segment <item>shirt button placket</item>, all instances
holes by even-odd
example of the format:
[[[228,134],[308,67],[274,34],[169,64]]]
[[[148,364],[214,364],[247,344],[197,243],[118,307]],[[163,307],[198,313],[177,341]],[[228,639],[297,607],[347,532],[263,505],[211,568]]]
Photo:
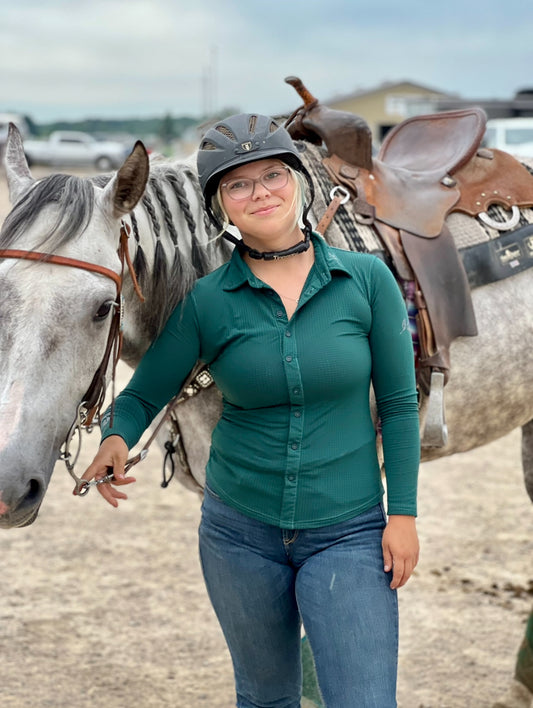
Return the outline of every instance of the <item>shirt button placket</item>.
[[[290,527],[294,525],[296,509],[299,470],[301,463],[301,455],[303,432],[303,394],[301,376],[297,355],[296,339],[293,327],[286,327],[282,334],[282,357],[286,378],[290,403],[288,426],[288,436],[287,459],[285,471],[285,479],[281,513],[281,524]]]

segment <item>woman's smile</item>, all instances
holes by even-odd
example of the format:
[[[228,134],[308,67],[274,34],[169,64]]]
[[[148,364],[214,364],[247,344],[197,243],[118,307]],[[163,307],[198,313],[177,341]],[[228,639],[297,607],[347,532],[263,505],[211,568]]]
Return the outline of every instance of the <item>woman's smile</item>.
[[[274,204],[272,205],[264,205],[253,209],[251,213],[257,216],[268,216],[274,213],[278,209],[279,205]]]

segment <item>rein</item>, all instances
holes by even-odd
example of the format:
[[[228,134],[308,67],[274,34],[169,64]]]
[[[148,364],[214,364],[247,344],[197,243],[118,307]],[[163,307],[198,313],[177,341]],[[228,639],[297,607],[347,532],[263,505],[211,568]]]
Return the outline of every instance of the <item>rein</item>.
[[[103,357],[88,389],[77,408],[76,417],[68,433],[59,456],[65,463],[68,471],[76,483],[76,494],[83,496],[89,491],[89,483],[77,477],[74,470],[81,448],[81,429],[91,432],[94,419],[100,417],[101,409],[105,398],[106,386],[105,376],[110,363],[112,367],[112,394],[111,415],[113,415],[115,388],[116,366],[120,357],[122,344],[123,302],[122,289],[125,263],[128,267],[135,291],[140,300],[144,301],[128,251],[129,225],[122,220],[118,253],[121,265],[120,273],[94,263],[47,253],[13,249],[0,249],[0,258],[8,258],[71,267],[105,276],[116,284],[116,297],[114,305],[114,312]],[[75,436],[79,436],[76,454],[72,455],[71,446]]]

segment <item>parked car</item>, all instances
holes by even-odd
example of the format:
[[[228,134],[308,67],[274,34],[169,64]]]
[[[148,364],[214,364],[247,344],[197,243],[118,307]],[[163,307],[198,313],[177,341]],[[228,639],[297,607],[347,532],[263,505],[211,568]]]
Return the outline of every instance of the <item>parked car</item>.
[[[55,166],[93,166],[100,170],[109,170],[119,168],[129,152],[128,147],[117,141],[101,141],[86,133],[75,131],[55,131],[45,140],[24,140],[24,149],[29,165],[36,164]]]
[[[483,143],[486,147],[499,149],[517,156],[528,157],[533,157],[533,117],[518,117],[514,118],[492,119],[487,121],[487,127]]]

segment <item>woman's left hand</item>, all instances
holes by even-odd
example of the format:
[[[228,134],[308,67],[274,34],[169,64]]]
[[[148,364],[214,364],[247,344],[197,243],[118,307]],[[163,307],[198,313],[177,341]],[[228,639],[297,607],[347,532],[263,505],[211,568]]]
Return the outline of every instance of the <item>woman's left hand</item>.
[[[393,571],[393,578],[390,585],[391,589],[396,589],[405,585],[417,564],[419,559],[419,543],[416,528],[416,520],[414,516],[396,515],[391,515],[383,534],[382,545],[383,549],[384,567],[385,572]]]

